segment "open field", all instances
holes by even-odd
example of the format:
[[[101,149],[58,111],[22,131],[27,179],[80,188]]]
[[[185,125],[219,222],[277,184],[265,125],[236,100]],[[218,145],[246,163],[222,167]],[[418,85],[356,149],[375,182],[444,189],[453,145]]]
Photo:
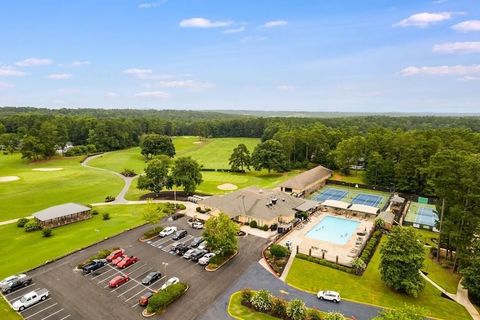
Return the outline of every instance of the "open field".
[[[108,205],[104,206],[94,207],[99,211],[99,215],[94,216],[90,219],[54,229],[52,238],[43,238],[41,231],[28,233],[12,224],[0,226],[0,256],[9,258],[9,263],[2,264],[0,268],[0,279],[15,273],[21,272],[41,264],[46,261],[58,257],[82,247],[89,245],[133,227],[138,226],[144,223],[143,214],[148,205]],[[102,213],[109,212],[112,219],[108,220],[102,220]]]
[[[24,319],[21,317],[14,311],[10,307],[4,299],[4,298],[0,296],[0,315],[3,317],[0,319],[5,320],[19,320]]]
[[[185,156],[190,156],[206,168],[223,169],[229,168],[228,161],[233,150],[239,143],[244,143],[252,153],[255,146],[259,143],[260,139],[250,138],[219,138],[209,139],[205,141],[201,141],[196,137],[174,137],[173,140],[176,151],[176,157]],[[89,165],[120,172],[126,168],[133,169],[137,173],[142,173],[146,165],[145,159],[140,153],[140,147],[111,152],[91,161]]]
[[[27,216],[47,207],[67,202],[91,203],[98,202],[103,202],[107,195],[115,195],[121,190],[123,183],[120,178],[108,172],[83,167],[79,164],[82,157],[58,158],[47,161],[29,162],[22,160],[20,153],[11,155],[0,155],[0,176],[18,176],[21,180],[0,183],[0,221]],[[59,171],[32,171],[39,168],[64,168]]]
[[[229,315],[236,319],[243,320],[277,320],[280,319],[266,314],[254,311],[246,307],[241,304],[241,298],[242,300],[241,292],[236,292],[231,296],[228,307],[228,311]]]
[[[427,283],[425,289],[417,299],[394,292],[384,285],[381,279],[378,268],[380,261],[380,255],[378,249],[372,259],[364,275],[360,277],[347,273],[300,259],[295,259],[286,280],[288,284],[306,291],[313,292],[324,289],[339,291],[343,298],[365,303],[377,305],[389,308],[395,308],[404,303],[418,305],[426,310],[426,315],[443,319],[451,319],[451,315],[456,315],[456,319],[471,319],[469,315],[464,307],[450,300],[441,297],[440,292],[431,285]]]

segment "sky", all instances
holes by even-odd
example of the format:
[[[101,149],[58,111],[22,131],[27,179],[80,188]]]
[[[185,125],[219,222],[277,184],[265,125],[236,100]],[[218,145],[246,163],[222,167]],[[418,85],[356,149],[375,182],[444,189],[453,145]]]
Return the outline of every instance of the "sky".
[[[476,113],[480,112],[480,0],[378,1],[252,0],[233,1],[229,0],[76,0],[0,1],[0,106],[27,106],[57,108],[77,108],[81,107],[159,109],[222,109],[276,111]]]

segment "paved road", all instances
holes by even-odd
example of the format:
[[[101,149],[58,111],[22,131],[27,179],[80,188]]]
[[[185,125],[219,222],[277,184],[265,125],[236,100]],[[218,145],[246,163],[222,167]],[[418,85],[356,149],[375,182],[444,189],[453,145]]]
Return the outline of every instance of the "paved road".
[[[214,304],[203,314],[198,317],[197,320],[205,320],[232,319],[226,311],[230,297],[233,293],[244,288],[251,288],[256,290],[261,289],[266,289],[270,291],[276,296],[282,297],[289,300],[296,298],[302,299],[310,307],[314,307],[324,311],[338,311],[349,316],[353,316],[359,320],[367,320],[377,315],[380,309],[375,307],[347,301],[343,301],[337,304],[318,300],[314,295],[298,290],[287,285],[283,282],[275,277],[267,271],[257,262],[249,268],[220,298],[216,300]],[[280,290],[288,292],[289,294],[282,293]]]

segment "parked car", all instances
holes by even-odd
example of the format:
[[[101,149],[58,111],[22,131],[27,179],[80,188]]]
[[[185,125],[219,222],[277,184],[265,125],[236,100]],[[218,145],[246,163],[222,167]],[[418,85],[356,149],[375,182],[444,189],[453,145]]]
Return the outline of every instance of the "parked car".
[[[215,253],[208,253],[206,254],[202,257],[199,259],[198,263],[201,265],[205,265],[209,264],[210,260],[215,256]]]
[[[144,285],[149,285],[153,283],[162,277],[161,273],[157,271],[152,271],[143,278],[141,282]]]
[[[204,228],[204,224],[200,222],[195,222],[192,224],[192,228],[197,229],[202,229]]]
[[[177,213],[179,214],[175,214],[170,217],[171,220],[174,221],[184,217],[185,215],[186,214]]]
[[[99,269],[107,264],[107,260],[105,259],[96,259],[98,260],[93,260],[92,262],[87,264],[83,266],[82,270],[83,274],[88,274]]]
[[[18,274],[20,275],[11,276],[5,279],[0,282],[0,289],[1,293],[6,294],[7,294],[16,290],[20,288],[26,287],[32,283],[32,279],[26,275],[24,274]]]
[[[153,293],[149,291],[147,292],[145,292],[139,299],[138,304],[143,307],[146,307],[148,305],[148,301],[153,295]]]
[[[191,248],[195,248],[199,246],[201,243],[205,241],[203,238],[204,237],[195,237],[191,243],[190,246]]]
[[[107,261],[110,262],[115,259],[119,257],[120,256],[124,255],[125,251],[125,250],[121,248],[116,250],[115,250],[110,253],[106,258]]]
[[[183,258],[187,259],[188,261],[192,256],[192,254],[196,251],[194,250],[198,250],[195,248],[191,248],[193,249],[190,249],[183,254]]]
[[[128,275],[119,275],[117,276],[116,276],[109,281],[109,286],[110,288],[114,288],[118,287],[123,284],[129,281],[130,279]]]
[[[179,278],[175,277],[173,277],[169,279],[162,285],[163,286],[159,289],[162,290],[163,290],[170,286],[179,282]]]
[[[130,256],[120,261],[116,266],[121,269],[123,269],[139,261],[138,257],[134,256]]]
[[[113,265],[116,265],[124,259],[128,258],[128,255],[122,255],[120,256],[119,256],[111,261],[112,266]]]
[[[187,251],[191,249],[190,247],[185,244],[183,244],[176,249],[176,254],[179,255],[183,256]]]
[[[326,300],[331,301],[337,303],[341,301],[340,295],[338,292],[332,291],[319,291],[317,294],[317,298],[321,300]]]
[[[178,230],[174,235],[172,239],[175,240],[179,240],[183,238],[188,234],[186,230]]]
[[[201,258],[207,253],[209,253],[206,250],[196,249],[198,251],[195,251],[192,255],[190,260],[194,262],[198,262],[200,258]]]
[[[208,245],[209,244],[205,241],[201,243],[197,248],[202,250],[206,250]]]
[[[13,303],[12,306],[15,311],[22,311],[26,309],[27,308],[47,299],[49,295],[49,291],[46,289],[41,289],[33,291],[32,291],[26,294],[21,298]]]
[[[169,226],[162,230],[159,234],[159,236],[163,238],[164,237],[168,236],[176,232],[177,231],[177,227],[173,226]]]

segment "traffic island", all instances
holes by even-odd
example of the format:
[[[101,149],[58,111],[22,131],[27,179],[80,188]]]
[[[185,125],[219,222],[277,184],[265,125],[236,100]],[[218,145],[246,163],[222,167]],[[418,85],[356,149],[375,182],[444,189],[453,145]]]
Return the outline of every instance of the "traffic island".
[[[213,272],[218,270],[236,256],[239,252],[236,250],[233,254],[227,257],[219,255],[216,256],[212,258],[210,262],[205,268],[206,271]]]
[[[184,295],[189,288],[189,287],[186,283],[178,282],[180,283],[173,284],[162,290],[160,290],[156,293],[149,299],[148,304],[146,309],[142,311],[142,316],[148,318],[162,313],[166,310],[169,305],[173,303]]]

